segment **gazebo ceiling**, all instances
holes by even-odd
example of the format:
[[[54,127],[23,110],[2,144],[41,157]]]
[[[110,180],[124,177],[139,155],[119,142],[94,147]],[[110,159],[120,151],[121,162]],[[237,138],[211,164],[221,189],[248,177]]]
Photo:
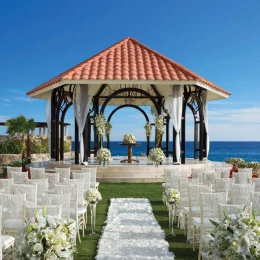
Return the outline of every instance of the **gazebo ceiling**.
[[[87,84],[96,85],[98,90],[102,84],[108,84],[112,85],[119,84],[136,84],[140,85],[155,84],[159,93],[164,96],[164,85],[177,85],[182,84],[199,86],[210,91],[212,95],[208,99],[219,99],[228,97],[230,93],[195,73],[172,60],[147,47],[141,43],[130,37],[128,37],[90,58],[37,87],[27,93],[27,95],[37,98],[45,98],[46,92],[63,85],[76,84]]]

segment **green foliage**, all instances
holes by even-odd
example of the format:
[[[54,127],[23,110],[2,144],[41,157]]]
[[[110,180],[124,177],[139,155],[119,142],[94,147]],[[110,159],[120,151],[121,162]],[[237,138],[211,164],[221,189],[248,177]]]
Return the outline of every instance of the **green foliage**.
[[[64,152],[70,152],[71,150],[71,142],[68,140],[64,140]]]
[[[4,175],[0,177],[5,177],[7,174],[7,166],[14,167],[24,167],[28,164],[31,163],[31,158],[29,157],[27,158],[25,158],[21,160],[13,161],[9,163],[5,164],[2,165],[3,169],[2,175]]]
[[[20,154],[22,150],[22,142],[19,140],[11,139],[6,140],[8,141],[0,142],[0,153],[3,154]]]

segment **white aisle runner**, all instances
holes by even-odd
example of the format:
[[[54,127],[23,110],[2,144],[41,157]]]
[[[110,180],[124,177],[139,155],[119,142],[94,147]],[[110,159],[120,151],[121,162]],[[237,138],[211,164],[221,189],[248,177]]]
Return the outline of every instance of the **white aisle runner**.
[[[150,202],[146,199],[133,199],[131,198],[127,199],[122,198],[118,199],[111,199],[111,203],[108,212],[107,220],[103,230],[103,233],[99,241],[98,253],[96,257],[97,260],[112,260],[117,259],[126,260],[130,259],[135,260],[144,260],[157,259],[170,260],[174,259],[174,254],[168,251],[168,242],[163,239],[165,235],[155,218],[153,214]]]

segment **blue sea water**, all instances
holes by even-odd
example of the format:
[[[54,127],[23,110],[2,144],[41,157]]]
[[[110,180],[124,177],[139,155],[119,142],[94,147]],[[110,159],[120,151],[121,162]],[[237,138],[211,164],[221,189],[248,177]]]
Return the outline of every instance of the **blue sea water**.
[[[227,157],[240,157],[247,161],[260,161],[260,142],[247,142],[243,141],[239,142],[230,141],[230,142],[226,141],[224,142],[218,141],[210,142],[209,160],[216,161],[225,161]],[[120,145],[121,141],[110,141],[110,149],[112,156],[123,156],[127,155],[127,147]],[[139,146],[133,147],[133,155],[138,155],[141,153],[146,153],[146,141],[141,141]],[[190,141],[191,142],[186,142],[186,158],[193,158],[194,156],[193,151],[194,143]],[[150,142],[150,148],[154,147],[154,142]],[[72,151],[75,151],[74,146],[74,142],[72,142]],[[172,142],[170,142],[170,150],[173,150]],[[104,147],[106,147],[106,142],[104,142]],[[163,147],[165,146],[163,142]]]

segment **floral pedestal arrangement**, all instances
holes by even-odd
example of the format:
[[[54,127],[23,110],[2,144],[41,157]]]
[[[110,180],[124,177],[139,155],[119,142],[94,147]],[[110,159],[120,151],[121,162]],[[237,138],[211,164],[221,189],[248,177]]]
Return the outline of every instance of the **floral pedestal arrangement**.
[[[14,255],[15,253],[14,259],[33,259],[37,260],[44,259],[56,259],[60,258],[65,259],[73,259],[73,255],[76,251],[76,225],[74,221],[67,223],[64,219],[46,215],[46,210],[43,209],[42,215],[37,214],[36,218],[32,221],[28,222],[24,231],[16,238],[15,242]]]
[[[212,233],[213,239],[210,243],[208,251],[209,253],[210,259],[237,259],[260,259],[260,222],[255,219],[255,216],[245,211],[239,213],[228,215],[226,213],[224,219],[218,223],[211,221],[215,228],[214,235]]]
[[[136,139],[134,135],[130,134],[125,134],[123,138],[123,139],[122,143],[125,144],[135,144],[136,143]]]
[[[97,160],[99,163],[103,168],[107,166],[106,165],[111,159],[111,155],[110,151],[106,148],[100,148],[97,152]]]
[[[160,149],[162,148],[154,148],[150,150],[148,157],[154,164],[156,169],[158,170],[158,167],[160,163],[164,160],[164,154],[162,150]],[[156,172],[156,176],[157,178],[157,174]]]
[[[178,190],[170,188],[165,191],[164,195],[167,202],[168,209],[169,213],[169,232],[167,236],[175,236],[174,232],[173,231],[173,226],[174,218],[176,214],[176,205],[180,200],[180,194]]]
[[[95,231],[96,221],[96,206],[98,202],[98,201],[102,200],[102,197],[100,192],[96,189],[91,189],[86,192],[86,199],[89,204],[90,208],[91,216],[91,231],[90,236],[94,236],[96,235]]]

